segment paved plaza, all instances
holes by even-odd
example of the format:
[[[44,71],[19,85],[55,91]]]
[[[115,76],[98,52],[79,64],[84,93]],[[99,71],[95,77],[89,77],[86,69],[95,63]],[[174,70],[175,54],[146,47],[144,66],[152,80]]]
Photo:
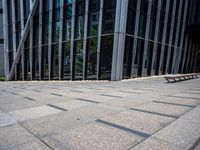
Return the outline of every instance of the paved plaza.
[[[52,149],[59,150],[102,150],[151,150],[200,150],[200,79],[189,80],[175,83],[166,83],[163,77],[151,77],[117,82],[105,81],[97,81],[93,82],[87,81],[78,81],[72,82],[54,81],[50,82],[46,81],[36,82],[38,81],[26,82],[0,82],[0,150],[48,150]]]

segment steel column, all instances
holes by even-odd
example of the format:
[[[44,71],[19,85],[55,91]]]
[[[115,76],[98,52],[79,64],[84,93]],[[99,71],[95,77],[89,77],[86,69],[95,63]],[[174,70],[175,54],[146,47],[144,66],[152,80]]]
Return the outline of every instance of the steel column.
[[[156,25],[155,30],[154,41],[153,50],[153,54],[151,67],[152,71],[151,69],[151,74],[152,76],[154,64],[156,60],[156,56],[158,44],[157,44],[159,33],[158,35],[159,31],[159,24],[160,20],[161,8],[162,0],[159,0],[158,3],[157,13],[156,20]]]
[[[64,12],[64,0],[61,0],[60,9],[60,23],[59,38],[59,80],[63,79],[62,78],[62,68],[63,70],[62,63],[62,55],[64,55],[62,52],[63,46],[63,42],[62,44],[63,38],[63,26]]]
[[[172,14],[171,26],[169,40],[169,44],[167,58],[166,70],[168,74],[168,72],[170,60],[171,49],[172,47],[170,46],[172,46],[173,32],[174,28],[175,16],[176,10],[177,0],[174,0]]]
[[[32,8],[30,12],[30,14],[27,21],[24,32],[23,31],[23,35],[20,41],[19,45],[17,49],[16,59],[15,59],[10,72],[9,77],[8,79],[11,80],[13,78],[15,69],[15,65],[17,65],[19,61],[22,47],[26,38],[28,34],[28,32],[30,28],[30,20],[31,16],[33,16],[35,14],[37,6],[38,6],[38,0],[35,0],[33,4]]]
[[[100,5],[99,20],[98,34],[98,38],[97,53],[97,69],[96,67],[97,71],[97,81],[99,78],[100,70],[99,72],[100,64],[100,56],[101,42],[102,27],[103,15],[103,4],[104,0],[100,0]]]
[[[148,4],[147,19],[145,33],[145,37],[144,50],[143,55],[142,66],[141,64],[142,68],[141,67],[142,71],[141,70],[142,73],[142,77],[144,74],[144,66],[147,55],[148,45],[148,40],[147,40],[149,37],[150,23],[151,18],[152,4],[152,0],[149,0]]]
[[[87,37],[88,33],[87,35],[88,31],[88,18],[89,4],[89,0],[85,0],[85,15],[84,30],[84,34],[83,49],[83,80],[85,80],[85,77],[87,73],[86,66],[86,60],[87,62],[86,57],[87,41]]]

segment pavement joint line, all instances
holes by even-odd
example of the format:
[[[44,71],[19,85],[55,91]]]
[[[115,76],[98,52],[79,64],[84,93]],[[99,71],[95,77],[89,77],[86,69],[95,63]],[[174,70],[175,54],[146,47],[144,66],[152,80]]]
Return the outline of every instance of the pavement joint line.
[[[200,136],[196,141],[189,149],[190,150],[194,150],[200,143]]]
[[[62,97],[64,95],[53,93],[49,93],[49,94]]]
[[[148,113],[156,115],[168,117],[177,119],[180,117],[178,116],[171,115],[160,113],[149,111],[138,109],[134,108],[130,108],[130,110],[143,112],[146,113]]]
[[[19,121],[18,124],[28,132],[37,139],[45,145],[52,150],[55,150],[53,148],[40,138],[27,128],[21,123]]]
[[[47,104],[47,106],[57,109],[64,111],[69,111],[67,109],[57,106],[51,104]]]
[[[33,101],[35,101],[35,99],[28,97],[23,97],[26,99]]]
[[[10,94],[17,95],[18,95],[18,94],[14,92],[10,92]]]
[[[35,90],[31,90],[37,92],[41,92],[43,91]]]
[[[120,98],[124,98],[122,96],[118,96],[105,94],[101,94],[100,95],[109,97]]]
[[[180,93],[184,93],[196,95],[200,95],[200,93],[187,92],[182,92]]]
[[[88,102],[99,104],[101,102],[98,102],[90,100],[80,98],[76,98],[76,100],[78,100]]]
[[[124,131],[130,133],[140,136],[146,138],[150,137],[150,135],[139,131],[124,127],[124,126],[119,125],[106,121],[99,119],[98,119],[94,121],[96,121],[96,122],[106,125],[119,129]]]
[[[173,105],[187,107],[192,107],[193,108],[197,106],[188,105],[175,103],[166,102],[160,101],[153,101],[151,102],[164,104]]]
[[[166,126],[156,131],[156,132],[153,133],[149,138],[151,137],[165,128],[168,127],[171,124],[178,120],[181,117],[193,110],[193,109],[189,110],[189,111],[182,114],[181,116],[179,116],[179,118],[178,118],[172,121],[173,121],[166,125]],[[128,150],[130,150],[136,146],[142,143],[143,142],[148,139],[148,138],[145,139],[130,147]],[[195,148],[193,147],[193,149],[191,149],[192,150]],[[166,142],[168,142],[167,140]],[[153,137],[154,138],[154,137]],[[197,142],[197,141],[196,141]],[[197,145],[196,145],[197,146]],[[189,150],[190,150],[190,149]]]
[[[81,93],[85,93],[82,91],[71,90],[71,92]]]
[[[120,92],[129,93],[133,94],[131,93],[135,94],[133,93],[137,94],[141,94],[143,93],[136,92],[126,91],[120,90]]]
[[[178,96],[168,95],[170,96],[166,96],[169,97],[182,98],[191,99],[200,100],[200,98],[190,97]]]

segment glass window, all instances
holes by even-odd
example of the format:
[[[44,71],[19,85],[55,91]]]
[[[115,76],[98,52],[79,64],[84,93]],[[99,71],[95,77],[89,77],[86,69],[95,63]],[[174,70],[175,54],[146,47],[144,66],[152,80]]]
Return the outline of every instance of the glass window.
[[[97,36],[98,34],[99,17],[100,4],[100,0],[90,0],[89,3],[90,1],[89,6],[89,15],[88,32],[89,36]]]
[[[127,31],[125,31],[129,34],[134,35],[135,23],[136,12],[137,4],[137,0],[129,0],[128,14],[127,19]]]
[[[133,42],[134,38],[129,36],[126,36],[125,45],[124,57],[123,68],[123,78],[131,78],[131,70],[132,60],[133,46]]]
[[[83,38],[84,34],[84,29],[85,17],[84,12],[85,14],[85,0],[80,0],[76,2],[76,9],[75,24],[75,39]]]
[[[49,70],[47,69],[49,68],[48,65],[48,46],[43,46],[42,49],[42,62],[41,60],[42,65],[41,70],[42,68],[42,79],[48,79]]]
[[[144,46],[144,40],[140,39],[138,39],[137,42],[137,47],[136,51],[135,60],[133,68],[133,72],[132,76],[135,77],[141,76],[141,69],[140,71],[141,67],[141,64],[143,56]]]
[[[43,25],[42,23],[43,27],[42,33],[43,31],[42,35],[43,39],[42,37],[42,43],[44,44],[48,44],[48,42],[49,38],[48,40],[49,34],[49,2],[45,1],[43,1]]]
[[[39,12],[37,11],[35,16],[33,18],[34,23],[33,24],[33,34],[34,32],[33,37],[33,44],[34,48],[36,46],[38,46],[39,40]]]
[[[174,47],[172,47],[171,50],[169,61],[169,65],[168,72],[167,73],[171,74],[172,73],[172,69],[173,57],[174,51]]]
[[[29,48],[25,49],[24,50],[24,79],[26,80],[30,80],[31,78],[30,65],[29,52]]]
[[[54,43],[58,43],[59,41],[60,26],[60,0],[56,0],[54,1],[53,10],[53,24],[52,22],[53,27],[52,25],[53,31],[53,41]]]
[[[90,38],[92,39],[88,39],[87,44],[87,63],[86,67],[87,73],[87,79],[96,79],[97,71],[97,49],[98,39],[96,38]]]
[[[85,10],[85,0],[80,0],[76,2],[76,8],[75,23],[75,39],[83,38],[84,34],[84,30],[85,18],[85,14],[84,16]]]
[[[166,72],[167,58],[168,58],[167,53],[168,55],[168,46],[166,44],[164,51],[164,58],[162,64],[162,74],[165,74]]]
[[[84,36],[84,26],[85,16],[83,15],[84,16],[80,16],[76,17],[76,27],[75,25],[76,31],[75,29],[76,33],[75,31],[75,38],[77,39],[85,37]]]
[[[75,75],[74,79],[83,79],[83,40],[77,40],[79,41],[75,41],[75,49],[74,54],[75,60],[74,58],[75,63],[74,61],[75,66],[73,67],[75,67],[74,70],[74,75]]]
[[[58,44],[54,44],[53,46],[52,44],[52,57],[51,55],[52,59],[51,57],[52,61],[52,65],[51,63],[52,66],[53,76],[54,79],[58,79],[59,77],[59,49],[57,48],[59,48]]]
[[[63,66],[62,70],[63,74],[62,72],[63,79],[68,79],[69,81],[70,77],[70,71],[71,73],[70,68],[71,64],[70,66],[71,62],[70,64],[70,50],[71,46],[70,42],[65,42],[67,43],[63,43],[63,47],[62,60],[62,66]]]
[[[89,26],[88,33],[89,31],[89,36],[97,36],[98,35],[98,31],[99,19],[99,12],[94,12],[96,13],[91,13],[89,17]]]
[[[113,33],[114,32],[115,18],[116,2],[116,0],[104,0],[104,4],[103,17],[103,28],[102,30],[104,34],[111,33]]]
[[[38,52],[38,47],[34,47],[36,48],[33,48],[33,56],[32,54],[33,62],[33,68],[32,66],[33,70],[32,75],[34,80],[38,80],[39,78],[39,67]]]
[[[147,12],[148,8],[148,1],[146,0],[142,0],[141,2],[140,11],[139,26],[138,36],[145,38],[143,37],[145,37],[146,25]]]
[[[111,74],[112,62],[113,46],[113,36],[111,35],[109,36],[102,36],[101,46],[100,59],[100,70],[99,79],[111,79]]]
[[[158,44],[156,56],[155,66],[154,64],[155,68],[155,75],[159,75],[160,71],[159,69],[160,63],[161,47],[161,44]]]
[[[72,16],[72,1],[68,1],[70,0],[66,1],[65,0],[64,7],[64,13],[63,28],[63,39],[64,41],[68,41],[71,40],[71,32],[72,24],[71,20]]]

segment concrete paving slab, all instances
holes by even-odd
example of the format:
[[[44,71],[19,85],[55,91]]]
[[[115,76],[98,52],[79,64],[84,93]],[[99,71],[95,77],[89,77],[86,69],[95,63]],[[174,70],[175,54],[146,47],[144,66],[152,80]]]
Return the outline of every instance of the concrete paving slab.
[[[21,110],[10,112],[9,111],[9,115],[10,115],[15,119],[18,121],[21,121],[34,119],[42,117],[49,115],[55,114],[63,112],[64,111],[48,106],[40,106],[38,107],[37,107]]]
[[[5,112],[9,112],[16,111],[24,109],[29,109],[29,108],[41,106],[42,104],[39,103],[35,101],[33,101],[23,98],[24,99],[19,99],[18,102],[14,103],[2,104],[0,106],[0,110],[1,110]]]
[[[101,104],[95,104],[93,105],[86,106],[76,109],[75,109],[70,112],[74,113],[73,112],[78,114],[82,114],[89,117],[97,119],[98,118],[99,118],[110,115],[116,113],[118,113],[125,110],[124,108],[123,108],[112,106]]]
[[[5,113],[0,111],[0,127],[8,126],[9,125],[15,124],[18,122],[15,120],[10,116]]]
[[[113,149],[112,146],[116,149],[128,149],[140,146],[141,149],[157,149],[158,147],[165,149],[187,148],[193,145],[193,148],[198,147],[199,124],[199,111],[196,109],[200,109],[199,103],[200,79],[184,81],[173,84],[166,84],[163,77],[152,77],[154,78],[136,79],[119,82],[98,81],[96,82],[81,81],[75,82],[58,81],[46,82],[41,81],[27,82],[4,82],[0,83],[0,90],[1,94],[0,103],[0,112],[3,113],[1,121],[4,125],[0,128],[5,128],[16,125],[9,122],[17,116],[9,118],[10,114],[8,112],[12,113],[16,112],[22,120],[20,123],[26,130],[29,134],[28,130],[43,139],[46,139],[52,146],[52,148],[61,149],[91,149],[107,149]],[[29,145],[36,149],[40,149],[41,143],[37,139],[29,141],[19,142],[11,147],[14,149],[29,149]],[[22,132],[17,132],[14,136],[19,139]],[[153,137],[157,134],[163,131],[161,137]],[[33,109],[45,106],[49,108],[47,109]],[[174,126],[170,126],[179,120],[184,120],[180,123],[176,123]],[[140,111],[140,107],[145,109]],[[5,139],[10,137],[8,135]],[[24,97],[28,97],[26,100]],[[177,143],[172,141],[178,141]]]
[[[180,148],[179,147],[167,142],[160,139],[149,137],[151,138],[149,138],[145,140],[141,143],[132,148],[131,150],[182,150],[184,149]]]
[[[76,100],[71,100],[66,102],[56,103],[53,105],[58,106],[64,108],[68,110],[73,110],[71,109],[79,108],[85,106],[94,104],[95,103],[84,101],[78,100],[74,99]]]
[[[103,99],[100,101],[101,103],[114,106],[127,108],[128,110],[128,108],[137,106],[142,105],[150,101],[148,100],[141,100],[143,101],[131,98],[121,98],[120,100],[118,99],[112,98],[114,99],[112,99],[106,100],[108,99]]]
[[[135,111],[129,110],[130,111],[125,111],[118,114],[115,114],[111,116],[103,118],[103,120],[105,120],[122,126],[139,131],[147,134],[151,135],[157,131],[163,128],[176,119],[173,118],[160,116],[146,113],[142,112]]]
[[[163,102],[167,102],[177,104],[181,104],[185,105],[196,106],[200,105],[200,101],[199,100],[191,99],[184,98],[172,97],[164,97],[164,98],[157,100]]]
[[[39,137],[42,137],[58,133],[64,131],[62,130],[67,130],[78,127],[82,126],[87,123],[92,121],[94,120],[86,116],[69,112],[62,112],[64,113],[54,114],[56,115],[47,116],[32,120],[27,121],[23,121],[22,124],[33,133]]]
[[[115,149],[122,150],[127,149],[141,141],[144,138],[137,136],[135,136],[131,134],[112,127],[101,125],[103,124],[94,123],[92,123],[87,125],[80,128],[76,128],[76,129],[64,132],[62,134],[44,138],[43,139],[46,143],[55,149],[68,149],[72,150],[75,149],[90,150]]]
[[[9,126],[0,128],[0,147],[2,150],[14,147],[18,145],[20,145],[28,142],[35,141],[36,139],[36,138],[23,128],[21,126],[17,125],[11,125],[13,126]]]
[[[181,119],[183,119],[195,121],[199,121],[200,124],[200,108],[196,108],[192,110],[186,114],[181,117]]]
[[[18,92],[19,95],[23,97],[25,97],[34,96],[32,97],[44,94],[43,92],[38,92],[30,90],[26,90],[22,92]]]
[[[200,100],[200,94],[196,94],[182,93],[178,93],[172,96],[176,96],[179,97],[177,96],[184,97],[192,98]]]
[[[22,97],[20,96],[18,96],[9,95],[3,96],[1,95],[0,102],[2,104],[8,104],[21,102],[26,100]]]
[[[10,148],[7,150],[52,150],[50,148],[40,141],[39,140],[37,141],[30,142],[20,145],[15,146],[17,147]]]
[[[56,103],[66,101],[69,99],[66,97],[62,97],[54,95],[52,95],[48,93],[43,93],[41,94],[32,96],[28,96],[33,99],[34,99],[39,102],[43,104]]]
[[[162,104],[150,102],[151,103],[145,104],[137,107],[133,107],[140,110],[143,110],[153,112],[169,115],[173,116],[178,117],[182,115],[192,109],[191,107],[179,106],[174,105]]]
[[[174,122],[162,130],[152,136],[163,140],[178,146],[183,149],[188,149],[193,146],[200,136],[200,123],[195,121],[189,120],[178,119],[178,120]]]

